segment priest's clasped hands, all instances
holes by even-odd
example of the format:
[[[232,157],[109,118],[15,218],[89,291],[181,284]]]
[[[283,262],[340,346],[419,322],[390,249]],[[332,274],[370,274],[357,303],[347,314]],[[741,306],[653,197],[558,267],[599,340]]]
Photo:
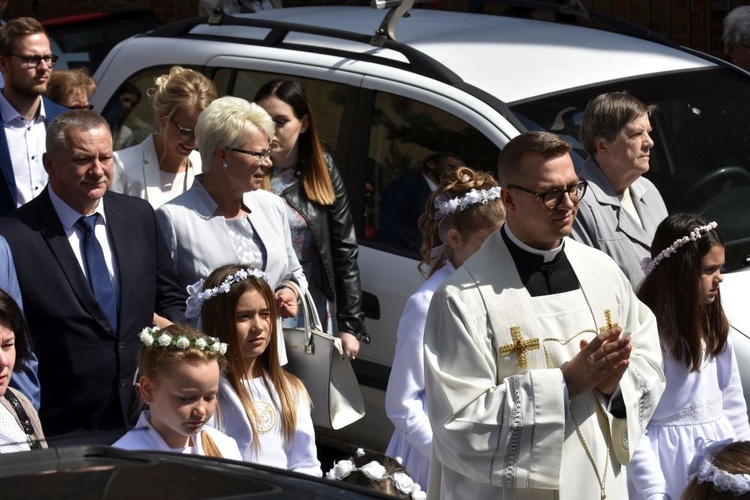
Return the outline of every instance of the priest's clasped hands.
[[[607,396],[611,395],[617,387],[621,378],[627,369],[632,348],[629,334],[620,338],[622,327],[614,327],[596,336],[589,342],[581,340],[579,353],[562,368],[563,376],[571,399],[583,393],[595,388]]]

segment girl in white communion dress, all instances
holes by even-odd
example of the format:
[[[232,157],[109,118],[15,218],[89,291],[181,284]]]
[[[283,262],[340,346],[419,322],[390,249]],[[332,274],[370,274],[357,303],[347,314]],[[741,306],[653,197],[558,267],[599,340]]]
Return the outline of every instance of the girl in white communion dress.
[[[214,337],[208,337],[189,326],[171,325],[163,329],[145,328],[139,336],[143,344],[139,356],[138,368],[140,376],[137,386],[141,398],[150,408],[142,412],[135,427],[112,445],[117,448],[132,450],[157,450],[242,460],[236,441],[217,430],[205,425],[216,410],[220,374],[226,363],[223,356],[228,346]]]
[[[200,307],[202,328],[207,332],[230,344],[227,356],[229,365],[226,375],[222,377],[219,398],[219,410],[212,425],[236,439],[245,461],[322,477],[322,471],[317,455],[310,400],[302,381],[285,370],[280,364],[277,348],[268,349],[269,344],[275,346],[278,339],[276,299],[265,272],[245,266],[230,264],[214,270],[199,289],[192,289],[188,303],[189,307]]]

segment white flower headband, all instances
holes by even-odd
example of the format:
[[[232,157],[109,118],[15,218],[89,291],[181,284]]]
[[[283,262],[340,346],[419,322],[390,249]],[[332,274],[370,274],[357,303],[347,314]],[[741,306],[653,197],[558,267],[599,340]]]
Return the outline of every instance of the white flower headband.
[[[403,472],[397,472],[389,476],[385,467],[377,461],[371,461],[357,469],[352,459],[345,459],[334,463],[333,467],[326,475],[326,479],[333,480],[341,480],[349,476],[352,472],[359,471],[369,479],[373,481],[379,481],[387,479],[391,479],[395,487],[401,494],[410,495],[412,500],[426,500],[426,492],[422,491],[420,485],[414,482],[410,476]],[[363,448],[357,449],[357,456],[360,457],[365,454]],[[401,458],[396,459],[401,464]]]
[[[472,205],[477,203],[486,204],[490,201],[497,199],[501,196],[501,187],[492,187],[492,188],[479,190],[473,189],[466,193],[463,197],[451,198],[445,194],[439,195],[434,202],[434,206],[436,210],[435,219],[439,220],[452,214],[457,211],[462,211]]]
[[[225,355],[228,347],[227,343],[220,342],[219,338],[201,335],[191,339],[181,335],[175,337],[164,331],[154,327],[146,327],[140,332],[139,337],[140,341],[145,345],[149,347],[157,347],[167,349],[173,349],[184,350],[193,347],[202,351],[206,350],[219,353],[221,355]]]
[[[695,228],[688,235],[676,240],[668,247],[663,250],[652,260],[648,264],[646,268],[646,274],[647,274],[654,270],[659,264],[663,260],[676,253],[677,249],[692,241],[696,241],[703,236],[713,230],[719,225],[714,221],[706,225]]]
[[[226,277],[220,286],[206,290],[203,289],[204,283],[203,279],[187,287],[189,296],[186,302],[186,307],[185,316],[188,318],[193,318],[199,315],[203,304],[207,300],[220,294],[229,292],[232,284],[240,282],[250,277],[255,277],[270,282],[269,275],[261,270],[253,269],[240,269],[239,271]]]
[[[731,491],[734,496],[740,496],[750,492],[750,474],[733,474],[728,472],[713,465],[714,456],[720,452],[726,445],[730,444],[734,441],[730,439],[720,442],[708,443],[701,438],[696,439],[696,457],[687,472],[694,473],[698,483],[712,482],[716,490],[723,491]]]

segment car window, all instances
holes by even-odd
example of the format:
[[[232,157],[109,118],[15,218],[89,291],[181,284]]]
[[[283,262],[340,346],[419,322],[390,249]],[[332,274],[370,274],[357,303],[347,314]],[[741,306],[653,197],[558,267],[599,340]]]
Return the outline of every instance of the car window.
[[[325,144],[326,150],[333,156],[337,147],[339,132],[344,105],[345,85],[316,79],[264,72],[244,70],[219,69],[214,72],[213,79],[218,91],[221,95],[228,94],[241,97],[251,102],[258,90],[267,82],[279,78],[294,78],[302,84],[307,94],[315,115],[317,128],[321,138]]]
[[[168,72],[171,66],[155,66],[142,71],[132,76],[120,86],[103,109],[102,114],[109,124],[113,134],[114,150],[120,150],[138,144],[156,131],[153,109],[148,96],[149,89],[153,87],[156,78]]]
[[[727,245],[727,270],[734,270],[741,266],[750,251],[750,220],[747,216],[750,211],[750,155],[748,145],[750,134],[750,116],[746,112],[750,104],[750,79],[725,68],[712,68],[655,75],[557,94],[517,104],[511,107],[531,129],[545,129],[563,136],[573,144],[579,161],[587,156],[577,139],[582,115],[588,100],[604,92],[626,90],[646,103],[655,105],[651,120],[655,145],[651,151],[650,170],[645,176],[654,182],[662,195],[670,213],[693,212],[718,221]]]
[[[379,91],[375,97],[372,123],[370,129],[368,158],[364,189],[365,209],[364,226],[361,233],[363,239],[386,244],[393,250],[418,258],[422,237],[417,223],[432,188],[424,176],[425,160],[440,152],[452,156],[441,168],[449,168],[461,163],[478,170],[495,172],[499,149],[484,135],[462,119],[435,107],[410,98]]]

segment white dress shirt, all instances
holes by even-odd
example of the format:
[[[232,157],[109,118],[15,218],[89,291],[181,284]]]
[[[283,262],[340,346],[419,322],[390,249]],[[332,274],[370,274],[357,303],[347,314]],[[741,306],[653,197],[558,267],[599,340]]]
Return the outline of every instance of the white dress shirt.
[[[63,227],[74,254],[84,274],[88,277],[83,259],[82,244],[82,230],[76,226],[76,222],[84,215],[73,209],[55,194],[50,185],[49,193],[52,204]],[[110,239],[106,227],[106,216],[104,212],[104,201],[102,197],[95,211],[100,215],[96,224],[94,232],[96,238],[101,246],[112,283],[116,299],[119,304],[119,283],[117,277],[117,265],[113,255]]]
[[[19,207],[37,196],[42,191],[48,180],[48,176],[43,166],[42,156],[46,151],[46,115],[43,102],[41,98],[37,116],[31,121],[20,114],[7,100],[0,91],[0,105],[8,147],[13,168],[17,191],[17,206]]]

